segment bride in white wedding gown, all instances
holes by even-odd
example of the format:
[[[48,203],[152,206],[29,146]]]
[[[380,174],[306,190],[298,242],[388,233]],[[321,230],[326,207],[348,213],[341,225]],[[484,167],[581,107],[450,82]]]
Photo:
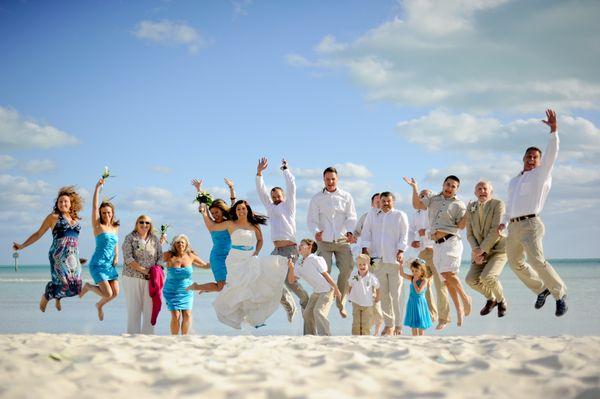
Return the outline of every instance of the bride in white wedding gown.
[[[225,222],[231,237],[231,249],[226,259],[227,275],[227,280],[223,290],[219,292],[213,304],[218,318],[221,322],[237,329],[241,328],[242,323],[246,323],[252,326],[259,327],[264,324],[266,320],[278,308],[288,269],[288,260],[282,256],[274,255],[259,257],[258,253],[262,247],[262,235],[258,224],[265,224],[266,220],[264,216],[254,214],[246,201],[237,201],[231,209],[230,221]],[[200,212],[206,212],[206,208],[202,207]]]

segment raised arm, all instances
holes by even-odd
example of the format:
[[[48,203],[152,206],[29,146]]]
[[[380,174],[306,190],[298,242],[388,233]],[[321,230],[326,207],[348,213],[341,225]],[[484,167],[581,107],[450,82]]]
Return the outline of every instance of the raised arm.
[[[412,275],[409,275],[404,272],[404,263],[400,264],[399,269],[398,269],[401,276],[406,279],[412,281],[413,277]]]
[[[100,222],[98,210],[99,208],[99,204],[98,199],[100,191],[104,183],[104,179],[102,177],[96,184],[92,202],[92,213],[91,217],[93,229],[94,229],[94,233],[96,233],[96,227],[99,223]]]
[[[231,206],[232,206],[235,204],[236,200],[236,196],[234,188],[234,184],[233,181],[227,178],[223,178],[225,183],[228,187],[230,192],[230,196]]]
[[[559,140],[557,130],[557,125],[556,114],[552,109],[547,109],[546,112],[547,120],[541,121],[550,127],[550,137],[545,152],[542,156],[541,163],[539,167],[540,168],[543,179],[546,179],[551,173],[556,160],[558,156],[559,146]]]
[[[256,188],[259,198],[265,207],[266,209],[272,202],[272,201],[267,190],[265,186],[263,177],[262,176],[262,172],[267,169],[268,165],[268,159],[263,157],[264,158],[260,158],[257,166],[256,183]]]
[[[280,168],[283,172],[284,177],[286,185],[286,202],[289,209],[294,215],[296,210],[296,189],[295,178],[291,172],[288,167],[287,161],[283,158],[282,163]]]
[[[41,225],[39,229],[35,232],[21,244],[14,242],[12,247],[14,251],[21,250],[25,248],[39,240],[45,233],[48,229],[52,229],[58,219],[58,215],[54,214],[49,214],[44,220]]]
[[[424,203],[423,202],[419,196],[418,186],[416,180],[413,178],[403,177],[403,179],[408,185],[412,187],[412,204],[415,209],[426,210],[427,208],[426,204]]]

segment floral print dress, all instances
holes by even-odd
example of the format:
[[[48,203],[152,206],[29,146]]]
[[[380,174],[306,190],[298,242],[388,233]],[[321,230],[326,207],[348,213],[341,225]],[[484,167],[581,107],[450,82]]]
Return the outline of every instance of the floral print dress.
[[[51,281],[47,283],[45,290],[45,294],[46,299],[58,299],[75,296],[79,294],[82,288],[81,271],[81,266],[79,258],[78,239],[81,227],[78,221],[71,225],[62,213],[58,219],[52,231],[53,239],[52,245],[49,251],[49,256],[51,277]]]

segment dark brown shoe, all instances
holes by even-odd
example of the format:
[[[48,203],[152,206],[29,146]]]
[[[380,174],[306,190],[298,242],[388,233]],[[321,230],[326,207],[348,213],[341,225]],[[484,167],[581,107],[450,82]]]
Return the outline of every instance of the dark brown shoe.
[[[481,309],[480,314],[482,316],[484,316],[490,313],[493,308],[498,304],[495,300],[487,300],[487,301],[484,307]]]
[[[502,301],[498,303],[498,317],[504,317],[507,311],[507,304],[506,300],[503,299]]]

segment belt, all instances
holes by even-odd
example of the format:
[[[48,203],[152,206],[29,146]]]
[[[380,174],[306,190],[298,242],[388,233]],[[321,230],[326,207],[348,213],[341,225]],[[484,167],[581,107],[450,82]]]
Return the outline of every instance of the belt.
[[[511,224],[512,222],[516,222],[520,221],[525,220],[536,217],[538,215],[534,214],[528,214],[530,215],[518,216],[520,217],[511,218],[510,220]]]
[[[232,245],[231,248],[234,249],[244,251],[250,251],[254,250],[254,248],[253,246],[239,245]]]
[[[446,234],[446,235],[439,239],[434,241],[436,244],[440,244],[446,241],[455,236],[456,235],[450,234]]]

